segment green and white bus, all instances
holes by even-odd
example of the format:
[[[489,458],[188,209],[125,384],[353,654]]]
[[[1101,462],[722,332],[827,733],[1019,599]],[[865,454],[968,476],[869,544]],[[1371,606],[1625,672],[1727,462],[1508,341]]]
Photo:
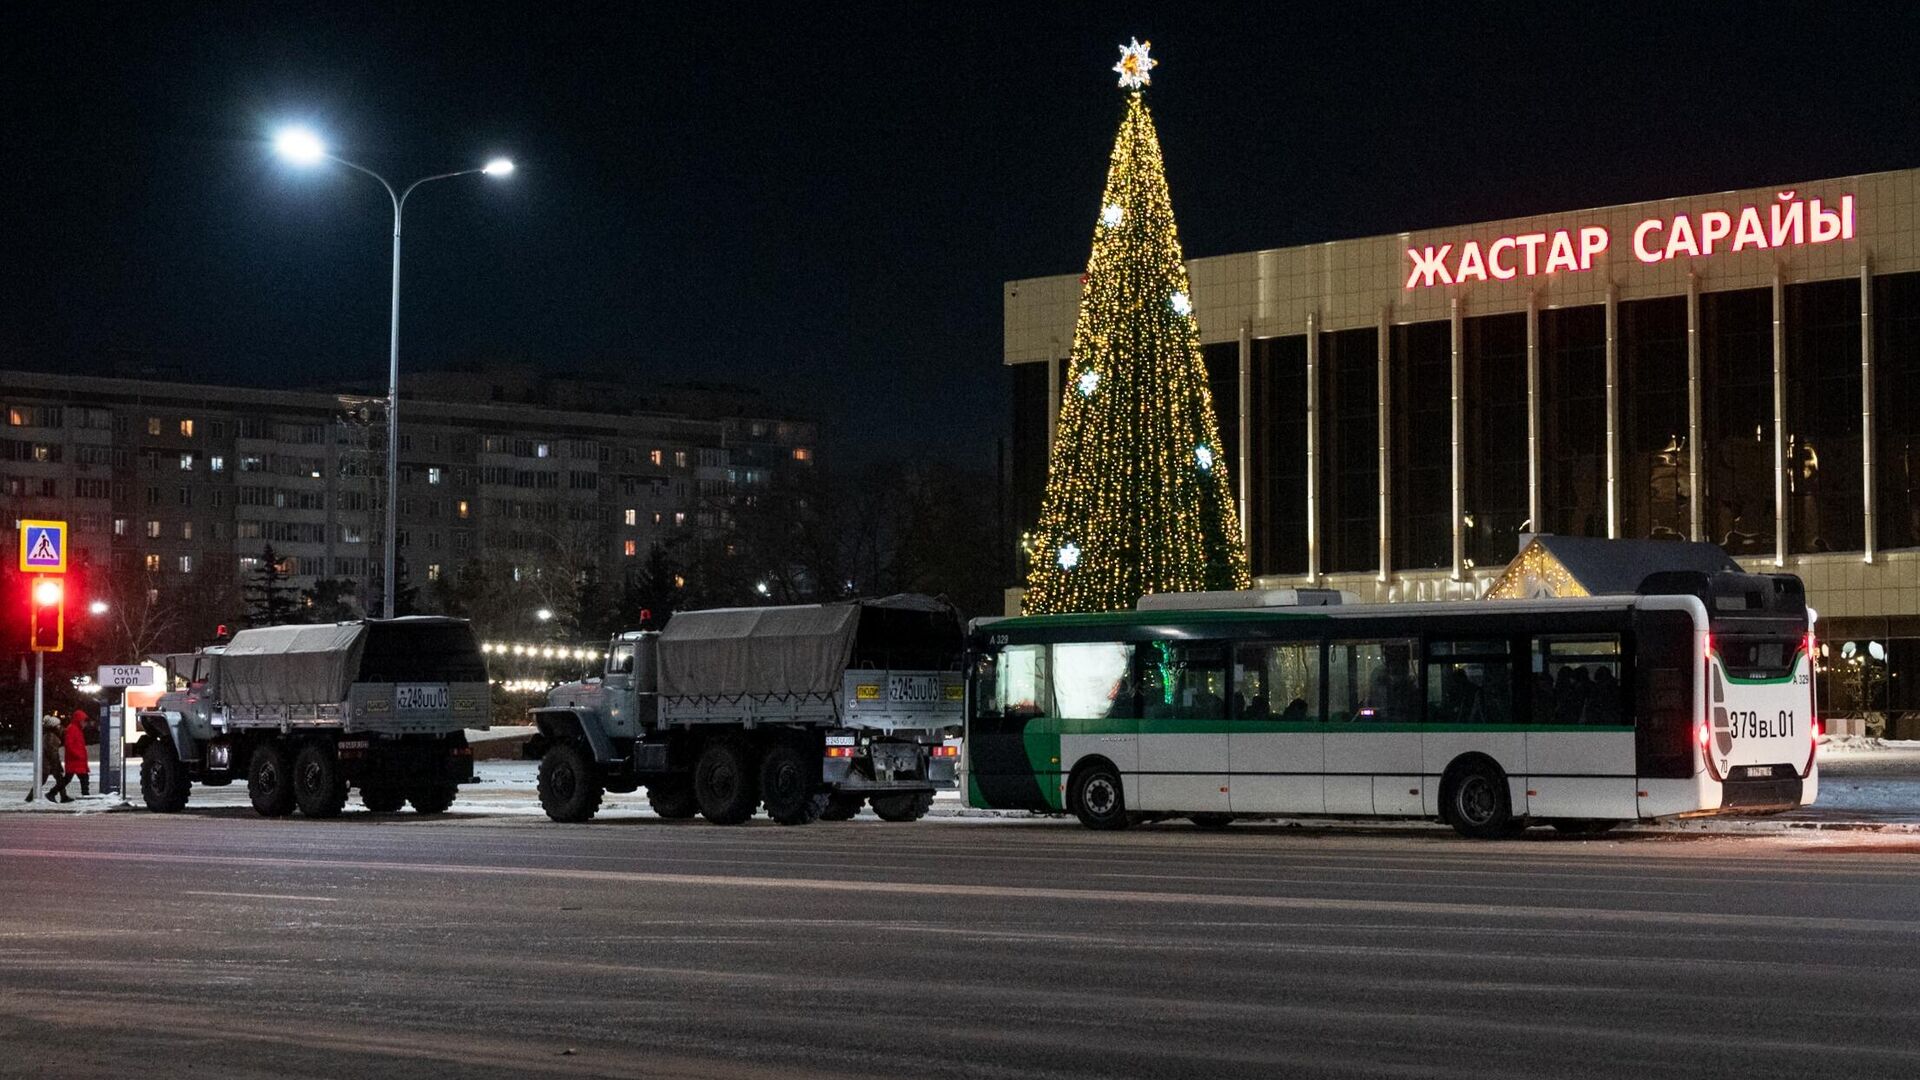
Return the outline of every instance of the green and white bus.
[[[1138,611],[976,620],[971,631],[965,788],[971,806],[1073,814],[1096,830],[1179,816],[1212,828],[1244,816],[1376,816],[1440,818],[1467,836],[1493,839],[1542,823],[1570,833],[1600,832],[1620,822],[1702,814],[1771,812],[1813,803],[1817,789],[1811,619],[1800,580],[1790,575],[1678,572],[1651,575],[1635,595],[1572,599],[1308,606],[1289,590],[1149,596]]]

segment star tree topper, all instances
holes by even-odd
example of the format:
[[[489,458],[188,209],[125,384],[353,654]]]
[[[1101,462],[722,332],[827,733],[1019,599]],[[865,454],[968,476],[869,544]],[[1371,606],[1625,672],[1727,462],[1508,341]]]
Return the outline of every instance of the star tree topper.
[[[1121,88],[1138,90],[1151,83],[1150,70],[1160,62],[1149,57],[1150,43],[1131,38],[1128,46],[1120,46],[1121,58],[1112,70],[1120,74],[1119,84]]]

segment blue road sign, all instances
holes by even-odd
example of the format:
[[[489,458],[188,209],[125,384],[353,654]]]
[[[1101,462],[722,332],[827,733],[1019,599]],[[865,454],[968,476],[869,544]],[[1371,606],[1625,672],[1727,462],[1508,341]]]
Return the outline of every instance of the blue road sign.
[[[20,571],[32,573],[64,573],[67,569],[67,524],[63,521],[23,520],[20,524]]]

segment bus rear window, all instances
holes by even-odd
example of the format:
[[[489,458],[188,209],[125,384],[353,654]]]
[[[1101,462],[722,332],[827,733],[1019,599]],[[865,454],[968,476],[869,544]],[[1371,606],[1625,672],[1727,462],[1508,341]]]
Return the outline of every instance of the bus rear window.
[[[1789,673],[1800,643],[1800,638],[1760,637],[1740,637],[1716,635],[1713,639],[1714,649],[1727,673],[1742,678],[1758,678],[1783,677]]]

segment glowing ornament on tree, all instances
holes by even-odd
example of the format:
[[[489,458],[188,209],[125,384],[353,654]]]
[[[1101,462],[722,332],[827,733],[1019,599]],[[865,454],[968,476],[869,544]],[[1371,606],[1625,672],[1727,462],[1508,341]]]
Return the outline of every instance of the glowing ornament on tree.
[[[1191,314],[1193,309],[1190,297],[1183,291],[1175,291],[1169,300],[1175,313],[1184,316]]]
[[[1124,218],[1124,209],[1115,203],[1105,206],[1101,214],[1101,220],[1104,225],[1110,228],[1119,226]]]
[[[1150,70],[1159,63],[1149,57],[1150,43],[1131,38],[1129,45],[1120,47],[1121,59],[1112,70],[1120,74],[1119,84],[1120,88],[1137,90],[1151,84]]]
[[[1211,448],[1203,444],[1196,447],[1195,456],[1198,467],[1203,471],[1210,471],[1214,463],[1214,454]]]
[[[1060,547],[1057,557],[1057,561],[1062,570],[1071,571],[1079,562],[1081,551],[1076,544],[1069,542]]]
[[[1079,391],[1083,397],[1091,397],[1099,384],[1100,378],[1098,371],[1089,369],[1080,375],[1076,381]]]

